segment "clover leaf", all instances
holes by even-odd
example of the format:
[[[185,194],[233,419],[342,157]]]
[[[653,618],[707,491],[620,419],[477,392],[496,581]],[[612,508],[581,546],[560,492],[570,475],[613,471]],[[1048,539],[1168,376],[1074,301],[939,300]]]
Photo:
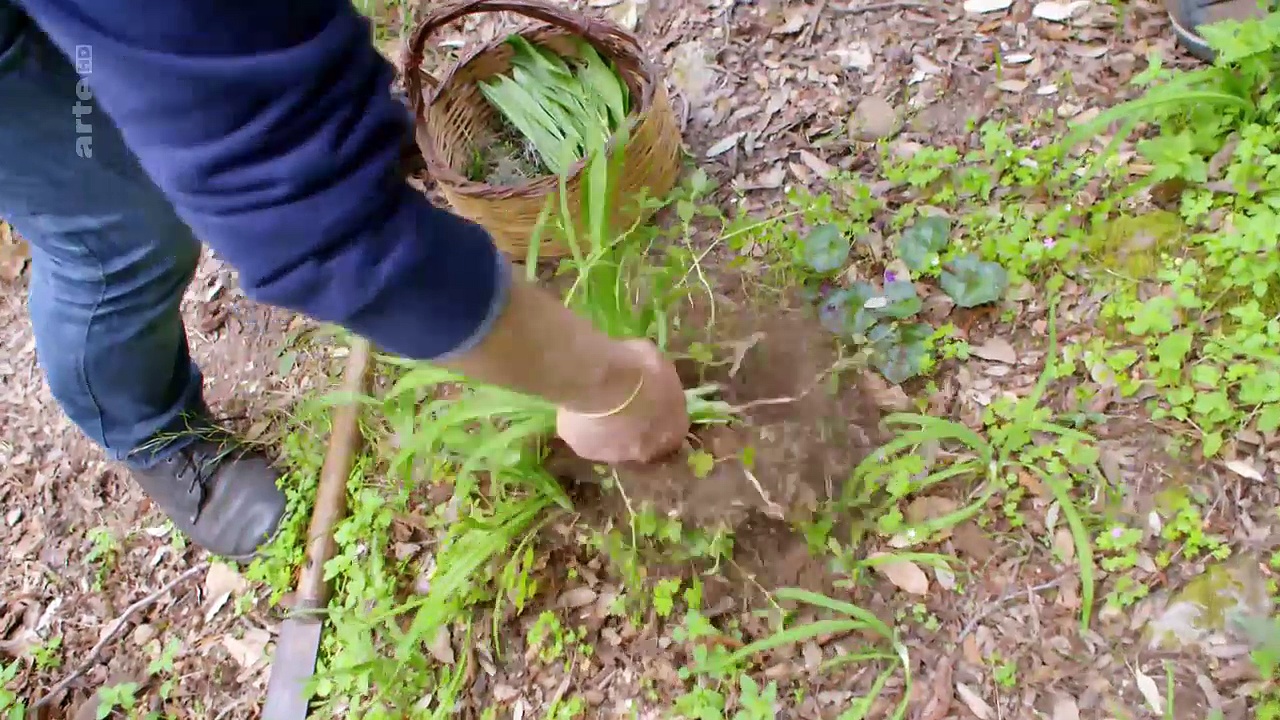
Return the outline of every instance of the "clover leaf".
[[[856,282],[851,287],[837,290],[829,294],[819,308],[819,319],[824,328],[837,336],[845,337],[866,335],[876,321],[876,315],[865,307],[868,301],[880,294],[876,288],[864,282]]]
[[[922,323],[904,324],[880,324],[867,335],[871,343],[871,363],[890,382],[898,384],[921,374],[928,351],[928,341],[934,331],[930,325]]]
[[[824,224],[813,229],[800,243],[803,260],[810,269],[819,273],[829,273],[841,268],[846,260],[852,244],[840,228],[833,224]]]
[[[947,218],[938,216],[922,217],[903,231],[897,242],[897,255],[914,272],[919,272],[931,266],[936,256],[944,250],[949,242],[951,223]]]
[[[960,307],[969,308],[1001,300],[1008,286],[1008,275],[1004,268],[995,263],[981,260],[970,254],[956,258],[947,264],[940,278],[940,285],[944,292]]]

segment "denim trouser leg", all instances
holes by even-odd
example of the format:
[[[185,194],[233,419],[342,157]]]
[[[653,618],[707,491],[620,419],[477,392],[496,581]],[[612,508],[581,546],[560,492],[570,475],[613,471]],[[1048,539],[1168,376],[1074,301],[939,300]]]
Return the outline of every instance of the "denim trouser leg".
[[[200,245],[138,165],[113,124],[91,98],[71,64],[35,27],[12,28],[25,22],[20,15],[6,15],[6,0],[0,0],[0,216],[31,243],[30,309],[39,359],[53,394],[71,420],[113,457],[145,465],[152,461],[154,440],[183,428],[191,416],[202,413],[201,375],[190,359],[179,304],[199,259]]]

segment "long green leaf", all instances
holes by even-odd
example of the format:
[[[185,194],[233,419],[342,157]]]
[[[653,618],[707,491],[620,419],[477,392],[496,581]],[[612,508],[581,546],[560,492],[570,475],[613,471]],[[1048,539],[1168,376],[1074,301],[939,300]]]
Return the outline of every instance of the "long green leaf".
[[[1080,625],[1082,630],[1088,630],[1095,596],[1094,561],[1089,535],[1079,511],[1076,507],[1066,485],[1040,468],[1028,465],[1023,466],[1040,476],[1055,497],[1072,533],[1079,567],[1081,586],[1081,612]]]

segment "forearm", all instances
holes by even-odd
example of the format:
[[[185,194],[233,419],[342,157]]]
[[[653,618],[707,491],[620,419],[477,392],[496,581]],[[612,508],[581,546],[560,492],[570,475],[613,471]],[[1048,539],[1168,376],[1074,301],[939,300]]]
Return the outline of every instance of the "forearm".
[[[538,396],[579,412],[601,412],[621,404],[639,380],[615,344],[542,290],[515,280],[483,229],[431,205],[399,177],[401,142],[411,127],[403,109],[390,96],[391,67],[373,51],[366,26],[346,0],[191,0],[159,6],[144,0],[26,0],[29,13],[67,53],[83,44],[93,47],[92,83],[95,97],[110,112],[139,159],[196,234],[239,270],[241,283],[250,297],[353,329],[388,351],[437,362],[473,378]]]
[[[585,319],[563,306],[554,295],[518,278],[513,278],[509,286],[507,302],[493,325],[474,348],[444,360],[439,364],[474,379],[541,397],[559,406],[581,413],[604,412],[623,403],[638,381],[640,374],[620,351],[618,343],[597,330]]]

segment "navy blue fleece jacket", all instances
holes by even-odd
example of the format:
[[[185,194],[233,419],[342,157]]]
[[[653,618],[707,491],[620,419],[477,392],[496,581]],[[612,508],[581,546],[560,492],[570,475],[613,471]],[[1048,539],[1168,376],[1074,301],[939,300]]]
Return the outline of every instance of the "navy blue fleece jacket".
[[[78,47],[87,48],[93,63],[86,76],[96,100],[110,114],[141,163],[199,238],[239,270],[242,285],[251,297],[351,328],[387,350],[418,358],[438,358],[467,349],[482,337],[505,303],[509,270],[482,228],[435,207],[401,180],[398,172],[402,143],[412,124],[406,111],[390,94],[391,67],[372,47],[370,27],[348,0],[18,0],[29,16],[70,58]]]

